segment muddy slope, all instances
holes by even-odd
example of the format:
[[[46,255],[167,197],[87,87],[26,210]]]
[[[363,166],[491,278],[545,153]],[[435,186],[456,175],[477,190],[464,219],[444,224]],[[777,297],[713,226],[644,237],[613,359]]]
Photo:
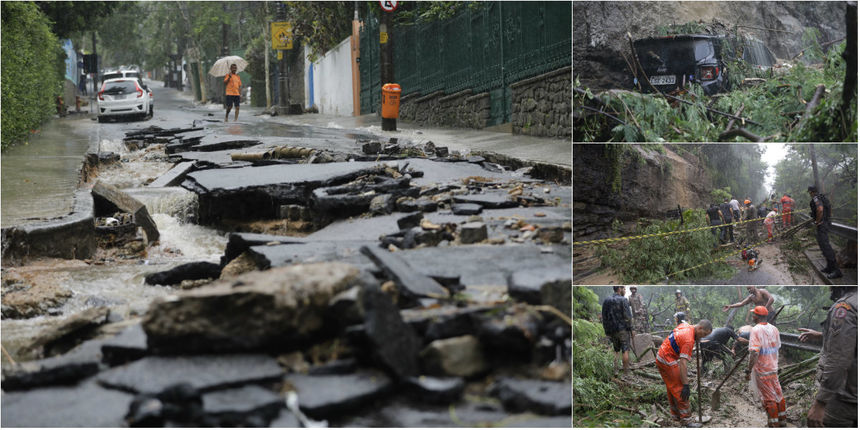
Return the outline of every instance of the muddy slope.
[[[728,27],[732,27],[736,24],[782,30],[786,32],[766,31],[747,28],[742,29],[765,42],[778,58],[790,58],[801,50],[802,33],[805,26],[818,28],[822,35],[821,42],[833,40],[845,36],[845,3],[840,2],[666,2],[575,2],[573,8],[573,75],[578,76],[584,85],[603,88],[620,87],[625,88],[631,86],[626,64],[619,52],[629,53],[629,45],[625,35],[629,31],[634,39],[655,35],[655,28],[659,25],[680,24],[692,21],[711,23],[716,20]]]
[[[634,221],[640,217],[661,218],[666,210],[676,209],[679,204],[682,209],[701,208],[707,204],[712,185],[707,172],[697,159],[691,156],[683,157],[664,147],[665,154],[633,144],[620,158],[618,164],[621,174],[620,189],[613,190],[612,177],[615,161],[607,152],[607,145],[574,145],[574,179],[573,183],[574,213],[574,235],[580,238],[609,229],[614,219],[624,222]]]

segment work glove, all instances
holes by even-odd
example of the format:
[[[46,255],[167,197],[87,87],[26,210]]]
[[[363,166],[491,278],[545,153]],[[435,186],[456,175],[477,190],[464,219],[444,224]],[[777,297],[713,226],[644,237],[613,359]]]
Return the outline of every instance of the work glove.
[[[690,396],[690,388],[689,384],[684,384],[683,387],[681,394],[681,399],[684,401],[688,401]]]

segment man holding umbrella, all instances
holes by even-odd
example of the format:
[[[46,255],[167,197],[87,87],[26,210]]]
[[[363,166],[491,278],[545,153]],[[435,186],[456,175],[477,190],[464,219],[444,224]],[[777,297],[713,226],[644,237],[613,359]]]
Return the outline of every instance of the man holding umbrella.
[[[240,103],[240,93],[242,85],[241,79],[237,73],[237,66],[235,63],[230,65],[230,72],[225,76],[224,81],[226,89],[226,107],[225,122],[228,122],[228,118],[232,107],[235,106],[234,123],[238,119]]]

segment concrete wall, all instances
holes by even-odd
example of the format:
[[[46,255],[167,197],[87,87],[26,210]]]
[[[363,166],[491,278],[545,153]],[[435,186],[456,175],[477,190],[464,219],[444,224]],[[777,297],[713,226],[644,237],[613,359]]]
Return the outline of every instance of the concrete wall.
[[[310,99],[310,68],[311,64],[307,59],[307,50],[305,57],[305,82],[306,108],[314,104],[321,113],[342,116],[352,116],[353,108],[353,99],[350,38],[346,39],[313,63],[313,100]]]

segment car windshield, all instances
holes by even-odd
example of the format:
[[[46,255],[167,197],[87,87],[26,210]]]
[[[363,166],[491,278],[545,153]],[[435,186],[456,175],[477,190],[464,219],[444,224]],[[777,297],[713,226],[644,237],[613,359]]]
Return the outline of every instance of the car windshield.
[[[137,90],[134,82],[129,80],[130,81],[120,81],[110,82],[106,83],[104,92],[112,94],[124,94],[133,92]]]
[[[668,67],[673,69],[677,67],[688,67],[696,65],[699,61],[713,55],[713,46],[710,40],[671,39],[640,40],[636,44],[637,54],[642,65],[647,70],[655,70]]]

